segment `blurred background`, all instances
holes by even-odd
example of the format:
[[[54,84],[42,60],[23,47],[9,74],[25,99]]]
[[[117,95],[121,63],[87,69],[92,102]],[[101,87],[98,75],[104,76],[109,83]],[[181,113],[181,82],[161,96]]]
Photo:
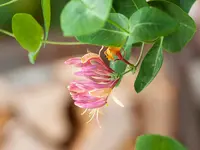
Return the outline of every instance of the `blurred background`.
[[[70,97],[66,87],[74,78],[73,74],[74,68],[64,65],[64,61],[68,58],[84,54],[88,49],[93,52],[97,52],[100,48],[86,45],[76,46],[62,46],[48,45],[44,48],[42,48],[35,65],[31,65],[28,61],[27,54],[13,38],[1,34],[0,37],[0,150],[101,150],[133,150],[137,136],[148,133],[167,135],[176,138],[184,144],[191,150],[199,150],[200,144],[200,60],[200,34],[199,30],[200,24],[200,19],[198,15],[200,12],[200,1],[197,0],[190,13],[197,23],[197,32],[194,38],[185,48],[181,53],[175,54],[169,54],[165,53],[165,62],[159,74],[156,78],[144,91],[139,94],[134,93],[133,84],[136,76],[126,75],[122,81],[119,87],[115,88],[112,94],[116,97],[126,106],[122,109],[109,98],[109,107],[105,107],[100,118],[102,128],[99,128],[95,121],[86,124],[89,118],[87,114],[81,115],[84,110],[77,108]],[[43,20],[41,11],[40,0],[20,0],[17,2],[5,7],[0,7],[0,28],[11,31],[11,19],[14,14],[20,12],[31,13],[43,26]],[[67,1],[65,0],[51,0],[52,12],[52,21],[49,40],[58,41],[73,41],[73,38],[63,38],[60,29],[59,20],[61,11]],[[138,50],[134,48],[132,62],[138,54]],[[2,4],[8,0],[1,0]]]

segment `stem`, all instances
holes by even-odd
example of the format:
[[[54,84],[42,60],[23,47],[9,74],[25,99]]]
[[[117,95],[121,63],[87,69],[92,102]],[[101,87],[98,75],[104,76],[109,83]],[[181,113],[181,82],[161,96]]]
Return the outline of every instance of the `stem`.
[[[41,41],[46,44],[57,45],[82,45],[86,43],[76,42],[63,42],[49,41]]]
[[[82,45],[86,43],[74,42],[62,42],[48,41],[42,41],[43,43],[55,45]],[[0,28],[0,32],[4,34],[12,37],[15,38],[15,37],[11,32],[1,29]]]
[[[6,35],[10,36],[14,38],[14,36],[11,32],[1,29],[0,28],[0,32]]]
[[[129,65],[135,67],[135,66],[128,61],[122,56],[120,52],[119,52],[115,55],[118,56],[119,59],[117,60],[120,60]]]
[[[135,66],[129,62],[125,59],[124,58],[120,60],[127,64],[131,66]]]
[[[2,7],[13,3],[19,0],[12,0],[3,4],[0,4],[0,7]]]
[[[128,34],[130,34],[128,30],[125,29],[115,22],[109,19],[107,21],[111,24],[123,31],[127,33]]]
[[[139,64],[140,64],[143,53],[144,49],[144,43],[142,43],[142,45],[139,57],[135,65],[136,68]]]
[[[132,71],[133,69],[132,68],[128,70],[121,74],[122,76]]]
[[[115,14],[116,12],[116,11],[113,6],[111,9]]]

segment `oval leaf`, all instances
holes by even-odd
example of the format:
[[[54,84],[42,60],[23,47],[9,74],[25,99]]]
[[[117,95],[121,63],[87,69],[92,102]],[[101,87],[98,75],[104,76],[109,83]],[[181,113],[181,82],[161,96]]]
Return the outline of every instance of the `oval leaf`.
[[[44,37],[45,41],[46,41],[48,37],[49,27],[50,29],[51,15],[51,9],[50,0],[41,0],[41,4],[42,8],[44,21],[45,33],[45,39]]]
[[[176,5],[170,2],[164,1],[150,1],[149,4],[160,9],[161,9],[167,13],[179,22],[179,25],[177,29],[172,33],[164,38],[163,45],[163,46],[167,51],[172,52],[177,52],[181,51],[184,46],[191,40],[194,35],[196,31],[196,27],[195,23],[191,17]]]
[[[158,40],[157,40],[153,46],[149,51],[144,58],[143,62],[142,63],[137,77],[134,86],[137,93],[141,92],[146,86],[150,84],[151,81],[155,78],[161,67],[163,62],[163,53],[162,49],[163,37]]]
[[[110,10],[112,5],[112,0],[72,0],[65,6],[61,14],[61,27],[65,36],[79,36],[89,34],[94,32],[98,30],[103,27],[109,15]]]
[[[96,32],[92,34],[83,36],[77,37],[77,41],[78,40],[81,42],[89,44],[101,45],[108,46],[114,46],[118,47],[122,46],[125,42],[128,36],[128,26],[129,28],[128,20],[126,17],[121,14],[115,13],[111,13],[109,17],[108,21],[103,28]],[[127,32],[125,31],[126,29],[127,31]]]
[[[142,135],[144,136],[139,136],[136,141],[136,146],[135,150],[186,150],[186,148],[181,144],[177,141],[176,140],[169,137],[157,135]]]
[[[17,13],[19,14],[15,14],[12,19],[12,30],[14,35],[16,39],[23,48],[30,52],[36,52],[41,46],[44,35],[42,27],[40,25],[31,15],[23,13]]]
[[[129,18],[134,12],[143,7],[148,6],[148,5],[146,1],[147,0],[114,0],[114,1],[113,5],[116,11],[120,13],[125,15],[125,16]]]
[[[168,35],[168,34],[173,32],[178,26],[178,25],[177,21],[172,18],[168,15],[162,11],[156,8],[148,7],[144,7],[140,9],[132,15],[129,21],[130,23],[130,31],[131,35],[129,39],[129,42],[135,43],[149,41],[155,40],[157,38],[161,36]]]

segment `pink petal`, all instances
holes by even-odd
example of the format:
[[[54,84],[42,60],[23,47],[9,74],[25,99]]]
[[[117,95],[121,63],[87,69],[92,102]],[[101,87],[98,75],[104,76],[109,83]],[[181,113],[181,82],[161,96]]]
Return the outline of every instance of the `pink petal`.
[[[73,100],[75,100],[75,101],[79,101],[79,102],[92,102],[92,101],[97,101],[99,99],[95,97],[93,97],[84,93],[84,94],[80,95],[80,94],[74,95],[72,97]],[[85,94],[85,95],[84,94]]]
[[[94,97],[104,98],[108,97],[112,90],[112,88],[101,88],[99,89],[94,89],[90,91],[89,90],[89,95],[93,96]]]
[[[109,66],[108,67],[106,63],[105,65],[105,63],[101,58],[99,59],[92,59],[90,60],[91,64],[97,66],[105,68],[104,69],[109,71],[110,72],[114,72]]]
[[[77,82],[73,82],[69,84],[71,85],[68,86],[68,90],[71,92],[81,93],[89,90],[93,89],[93,87],[88,86],[84,84]]]
[[[89,53],[85,54],[81,59],[81,62],[84,64],[88,62],[92,59],[95,58],[99,59],[100,57],[98,54],[94,53]]]
[[[73,92],[78,93],[82,93],[86,91],[84,88],[81,88],[77,86],[73,85],[69,85],[68,88],[68,89],[71,93],[75,93]]]
[[[93,71],[79,71],[74,73],[76,74],[74,75],[81,76],[90,77],[102,79],[102,81],[106,79],[110,79],[111,77],[109,75],[99,74]]]
[[[65,61],[64,63],[68,65],[74,65],[78,67],[82,66],[81,59],[80,57],[73,57],[75,58],[71,58]]]
[[[106,88],[110,87],[110,83],[103,83],[99,84],[95,83],[88,83],[87,86],[89,86],[93,89]]]
[[[80,76],[93,76],[97,75],[93,72],[79,71],[80,72],[75,72],[75,75]]]
[[[100,77],[92,76],[87,76],[87,78],[88,78],[92,81],[97,83],[106,82],[110,82],[112,80],[109,78]]]
[[[105,68],[103,69],[106,69],[111,72],[113,72],[113,70],[105,64],[105,63],[98,54],[93,53],[89,53],[85,55],[81,58],[81,61],[83,64],[88,63],[93,64],[91,65],[95,64],[93,65],[98,64],[101,66]]]
[[[99,108],[103,106],[107,103],[105,100],[100,100],[96,101],[88,102],[83,102],[75,101],[74,104],[79,107],[82,108],[87,108],[91,109],[95,108]]]
[[[92,90],[93,89],[109,88],[112,87],[114,81],[106,82],[97,83],[92,81],[87,81],[86,79],[86,82],[80,81],[70,83],[69,87],[68,85],[68,90],[71,92],[81,93]]]
[[[93,65],[89,65],[87,66],[83,66],[81,69],[85,71],[92,70],[96,70],[97,68],[98,67]]]

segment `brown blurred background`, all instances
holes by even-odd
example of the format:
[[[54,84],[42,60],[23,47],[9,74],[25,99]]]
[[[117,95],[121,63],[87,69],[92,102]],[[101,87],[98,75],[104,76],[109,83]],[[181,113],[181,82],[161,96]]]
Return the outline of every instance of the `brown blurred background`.
[[[103,113],[100,118],[102,128],[100,129],[95,121],[87,124],[88,114],[81,116],[82,110],[74,106],[67,90],[66,85],[74,78],[73,74],[74,68],[64,65],[64,60],[70,57],[86,53],[87,49],[94,52],[98,51],[99,47],[92,47],[87,45],[75,46],[64,46],[46,45],[41,51],[35,65],[30,65],[27,56],[27,52],[21,48],[15,40],[7,36],[1,35],[0,47],[0,150],[95,150],[133,150],[136,137],[141,134],[150,133],[172,136],[176,138],[186,145],[191,150],[199,150],[200,144],[200,92],[199,88],[200,84],[200,49],[200,34],[199,30],[200,24],[200,19],[198,15],[200,12],[200,1],[197,1],[190,12],[191,16],[195,19],[198,27],[195,37],[180,54],[169,54],[165,53],[165,62],[159,74],[153,82],[140,94],[135,94],[133,86],[135,75],[126,75],[118,88],[115,88],[112,94],[116,97],[123,103],[125,107],[121,108],[112,101],[112,98],[109,99],[109,107],[104,108]],[[18,12],[24,12],[31,13],[43,25],[40,4],[40,0],[21,0],[14,4],[0,8],[0,27],[10,31],[12,15]],[[52,4],[52,22],[49,39],[56,41],[70,41],[74,39],[63,38],[59,25],[59,14],[67,0],[51,0]],[[132,61],[137,57],[138,51],[134,49]],[[2,3],[7,1],[3,0]]]

